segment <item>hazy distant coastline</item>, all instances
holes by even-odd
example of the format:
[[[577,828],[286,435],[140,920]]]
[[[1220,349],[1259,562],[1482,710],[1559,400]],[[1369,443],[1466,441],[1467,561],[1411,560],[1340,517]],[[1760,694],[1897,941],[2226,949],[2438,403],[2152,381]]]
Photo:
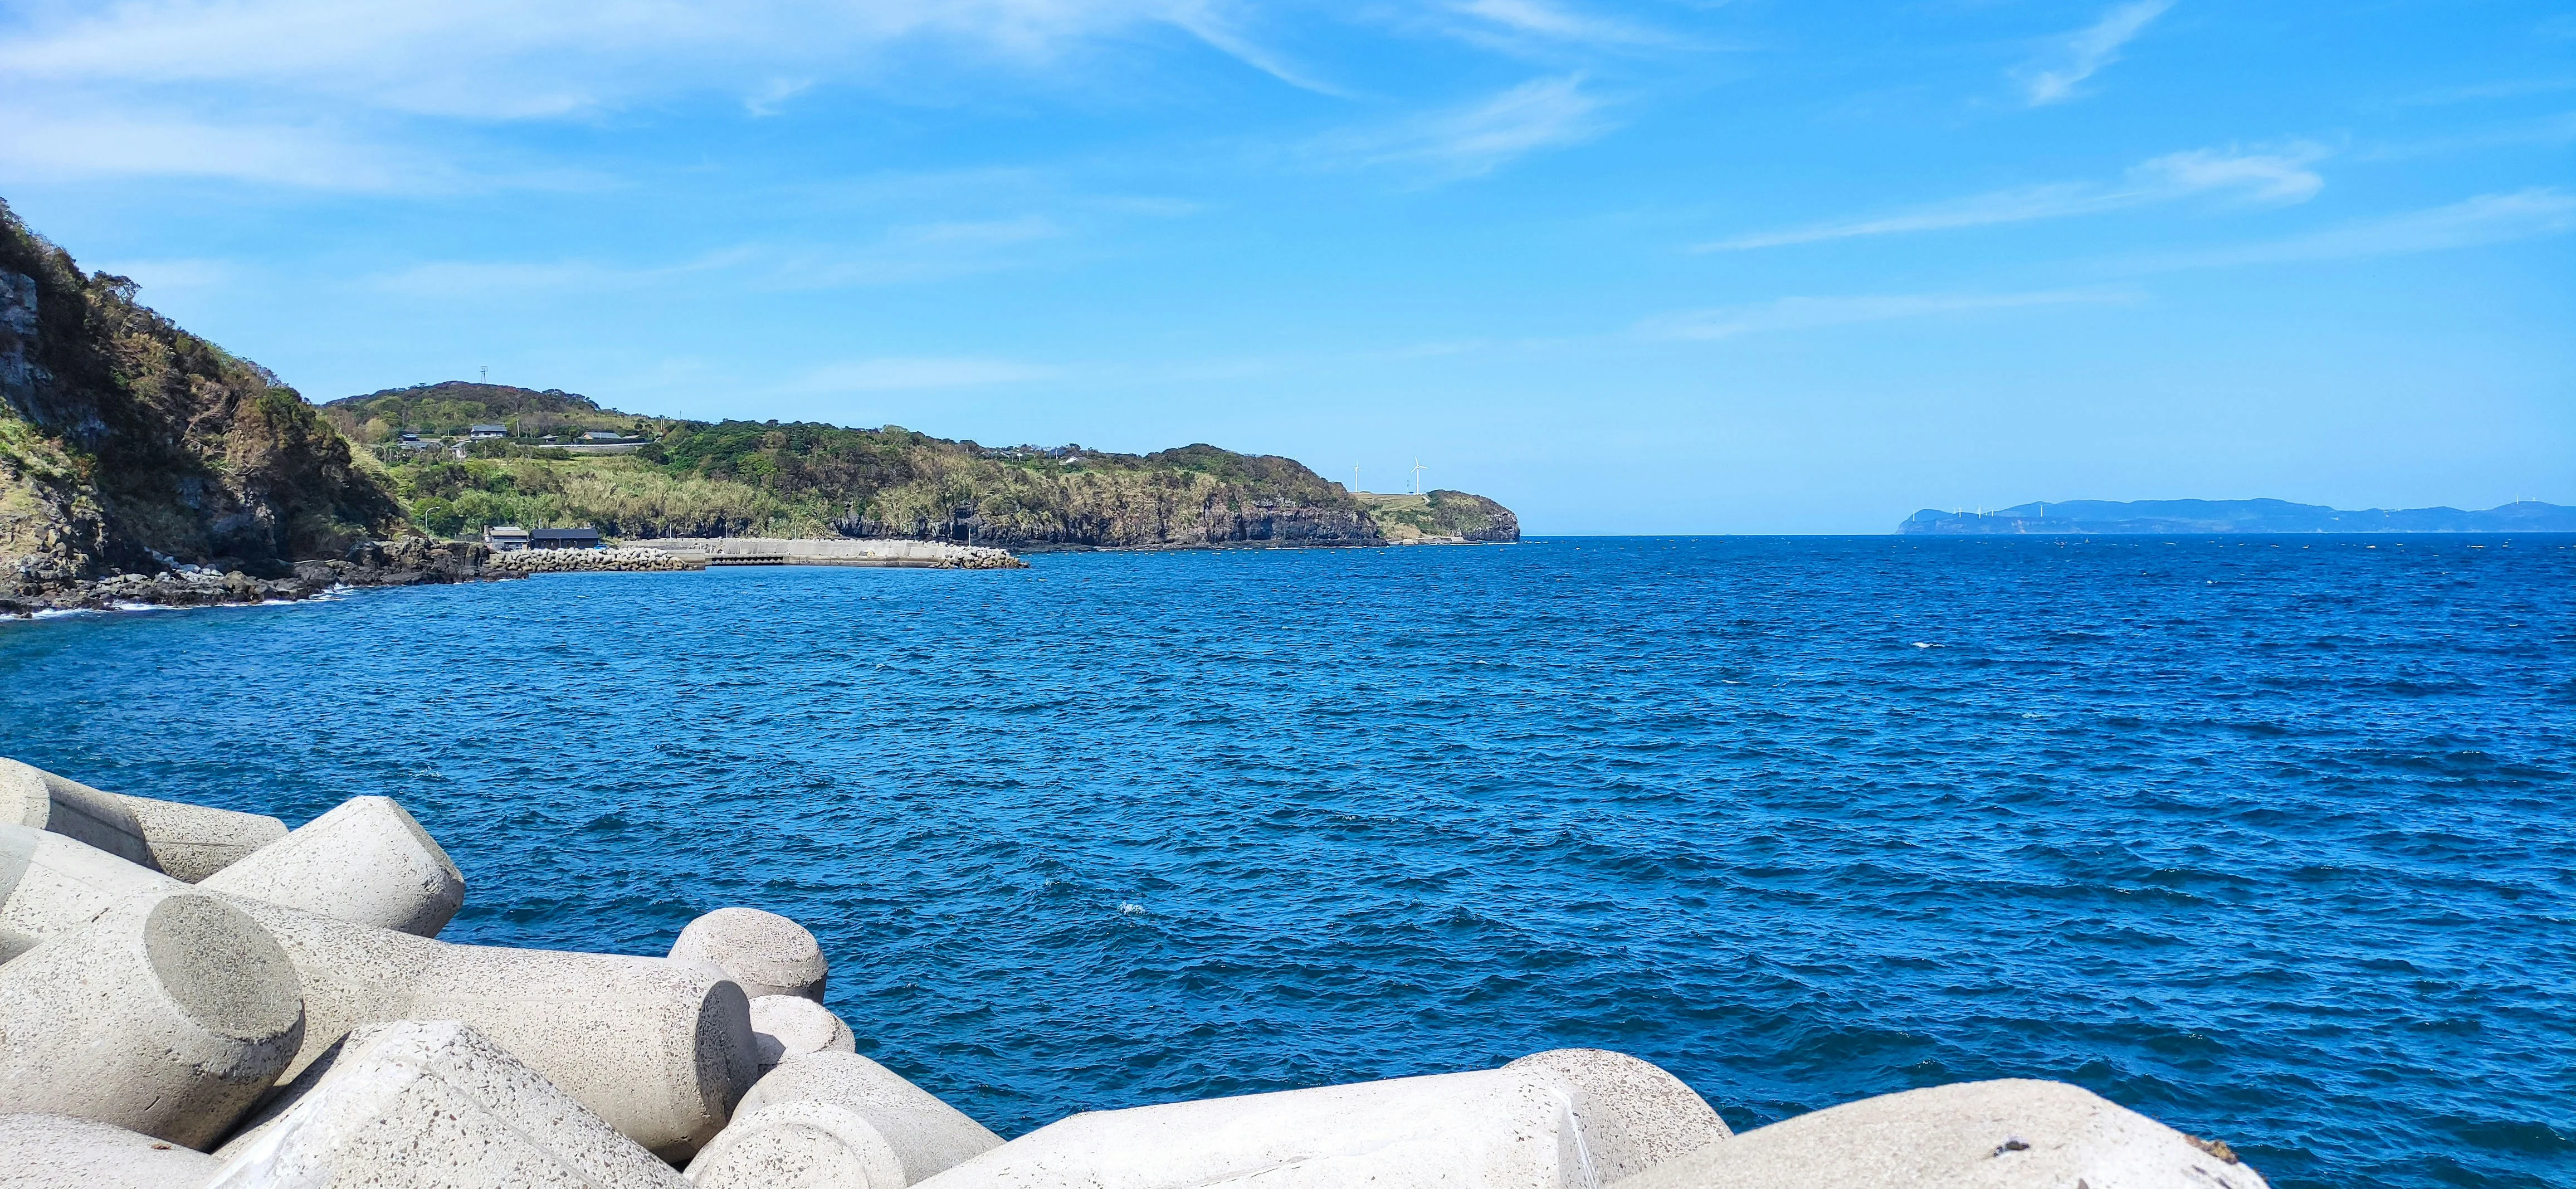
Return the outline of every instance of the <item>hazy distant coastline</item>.
[[[1900,524],[1900,533],[1942,535],[2249,533],[2258,534],[2576,532],[2576,508],[2525,500],[2485,510],[2466,511],[2449,507],[2349,511],[2272,499],[2243,500],[2077,501],[2032,503],[1996,510],[1962,511],[1920,510]]]

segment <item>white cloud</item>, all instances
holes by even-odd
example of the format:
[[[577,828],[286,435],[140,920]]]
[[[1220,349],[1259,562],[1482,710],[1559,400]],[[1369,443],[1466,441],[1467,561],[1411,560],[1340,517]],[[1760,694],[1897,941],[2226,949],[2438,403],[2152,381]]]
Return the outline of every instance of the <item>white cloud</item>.
[[[2576,229],[2576,194],[2556,188],[2533,188],[2516,192],[2482,195],[2442,207],[2353,222],[2315,232],[2261,243],[2153,258],[2142,262],[2146,267],[2171,269],[2322,261],[2420,253],[2546,237]]]
[[[2170,8],[2174,0],[2136,0],[2110,9],[2097,23],[2060,39],[2048,53],[2018,71],[2031,106],[2049,105],[2079,97],[2078,86],[2102,69],[2120,60],[2122,48],[2157,17]]]
[[[882,67],[878,53],[900,43],[941,44],[1000,59],[1043,62],[1084,41],[1157,22],[1194,31],[1221,28],[1221,11],[1205,0],[626,0],[450,0],[435,5],[389,0],[141,0],[112,6],[54,5],[39,10],[0,47],[0,71],[31,81],[143,84],[227,83],[334,96],[370,106],[424,114],[503,119],[561,115],[645,95],[726,83],[728,76],[746,76],[755,87],[799,65],[845,75]]]
[[[2072,289],[2000,294],[1913,294],[1824,297],[1789,297],[1756,304],[1683,311],[1651,318],[1639,323],[1634,332],[1646,338],[1694,341],[1722,340],[1747,335],[2001,310],[2073,305],[2125,304],[2141,300],[2136,293],[2118,290]]]
[[[43,179],[149,176],[203,177],[331,190],[383,190],[437,171],[430,163],[403,160],[327,126],[254,120],[227,124],[152,109],[65,111],[54,105],[13,102],[0,97],[0,165],[10,177]]]
[[[1060,374],[1056,369],[1004,360],[963,357],[881,357],[840,362],[809,370],[786,384],[785,391],[810,394],[923,390],[993,385],[1050,379]]]
[[[1492,44],[1531,40],[1606,46],[1655,46],[1673,44],[1674,38],[1655,30],[1540,0],[1460,0],[1447,6],[1451,12],[1478,22],[1476,27],[1463,31],[1469,40]]]
[[[1694,251],[1735,251],[1872,236],[1999,225],[2095,214],[2205,195],[2228,195],[2249,203],[2281,205],[2306,201],[2323,187],[2323,178],[2308,167],[2325,155],[2321,147],[2302,144],[2271,152],[2195,150],[2166,155],[2132,166],[2120,184],[2060,183],[1992,192],[1873,218],[1821,223],[1737,237],[1695,246]]]
[[[2316,146],[2302,146],[2285,153],[2251,154],[2203,150],[2170,154],[2147,161],[2130,171],[2139,194],[2177,196],[2228,190],[2239,193],[2248,201],[2269,204],[2289,204],[2307,201],[2323,187],[2323,178],[2307,167],[2324,154]]]
[[[901,97],[924,72],[956,64],[1033,74],[1062,70],[1084,50],[1125,45],[1150,26],[1176,30],[1288,83],[1327,91],[1240,31],[1235,0],[511,0],[130,0],[112,5],[20,0],[0,26],[0,166],[49,176],[214,175],[306,187],[367,190],[414,185],[452,167],[399,148],[410,120],[493,122],[587,118],[631,104],[698,94],[738,101],[754,115],[768,114],[807,89],[835,84],[878,87]]]
[[[1581,75],[1537,79],[1476,103],[1407,120],[1388,127],[1327,138],[1314,146],[1327,157],[1371,165],[1408,165],[1426,169],[1436,182],[1481,176],[1531,152],[1582,143],[1606,132],[1610,126],[1598,116],[1605,102],[1584,92]]]
[[[1043,215],[998,220],[938,222],[896,226],[860,247],[745,244],[671,264],[625,267],[580,260],[534,261],[432,261],[373,278],[371,285],[378,290],[417,297],[494,300],[519,295],[628,291],[671,284],[684,278],[720,274],[755,288],[792,290],[825,289],[923,282],[1002,271],[1028,263],[1010,249],[1059,237],[1065,230]]]

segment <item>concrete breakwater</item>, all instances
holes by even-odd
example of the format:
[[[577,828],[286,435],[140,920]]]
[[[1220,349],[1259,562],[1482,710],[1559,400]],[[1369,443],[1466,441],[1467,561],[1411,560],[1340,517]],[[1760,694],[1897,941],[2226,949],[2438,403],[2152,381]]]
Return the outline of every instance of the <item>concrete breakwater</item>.
[[[623,547],[617,548],[520,550],[494,553],[484,565],[493,571],[530,573],[691,571],[707,569],[708,559],[702,554],[672,552],[656,548]]]
[[[675,554],[703,556],[710,565],[825,565],[878,567],[961,569],[1025,569],[1026,563],[1006,550],[947,542],[902,539],[772,538],[670,538],[629,541],[629,547],[656,549]]]
[[[688,923],[662,958],[450,944],[436,938],[467,896],[466,875],[405,810],[387,798],[359,796],[292,830],[276,818],[114,794],[14,761],[0,760],[0,1185],[189,1189],[308,1186],[780,1189],[990,1189],[1054,1186],[1136,1189],[1377,1186],[1383,1189],[1893,1189],[1922,1186],[1992,1189],[2264,1189],[2225,1144],[2193,1138],[2068,1084],[2013,1080],[1940,1086],[1856,1101],[1736,1135],[1694,1090],[1648,1062],[1600,1049],[1553,1049],[1489,1069],[1075,1114],[1009,1141],[858,1051],[884,1021],[823,1008],[832,965],[811,933],[790,919],[746,906],[718,907]]]

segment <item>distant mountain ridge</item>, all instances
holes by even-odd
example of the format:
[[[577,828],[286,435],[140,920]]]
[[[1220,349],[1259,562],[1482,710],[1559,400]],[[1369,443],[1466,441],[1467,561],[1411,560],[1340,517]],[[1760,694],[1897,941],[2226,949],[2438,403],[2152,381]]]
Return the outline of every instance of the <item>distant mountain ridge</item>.
[[[2350,511],[2273,499],[2229,500],[2186,500],[2121,502],[2087,500],[2031,503],[1993,511],[1953,512],[1925,509],[1904,520],[1898,530],[1904,534],[1961,535],[2081,534],[2090,535],[2229,534],[2576,532],[2576,508],[2524,500],[2485,510],[2468,511],[2447,507]]]

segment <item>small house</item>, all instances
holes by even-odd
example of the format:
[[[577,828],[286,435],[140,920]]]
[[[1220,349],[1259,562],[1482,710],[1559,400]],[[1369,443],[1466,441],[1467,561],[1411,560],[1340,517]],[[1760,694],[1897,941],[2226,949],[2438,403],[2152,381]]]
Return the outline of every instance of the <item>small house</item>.
[[[603,547],[602,537],[594,527],[552,529],[548,527],[529,531],[529,547],[535,549],[597,549]]]
[[[470,427],[470,437],[474,440],[495,440],[505,438],[508,432],[506,425],[496,424],[475,424]]]
[[[514,552],[527,550],[530,546],[530,531],[517,526],[488,526],[483,533],[484,543],[497,552]]]

